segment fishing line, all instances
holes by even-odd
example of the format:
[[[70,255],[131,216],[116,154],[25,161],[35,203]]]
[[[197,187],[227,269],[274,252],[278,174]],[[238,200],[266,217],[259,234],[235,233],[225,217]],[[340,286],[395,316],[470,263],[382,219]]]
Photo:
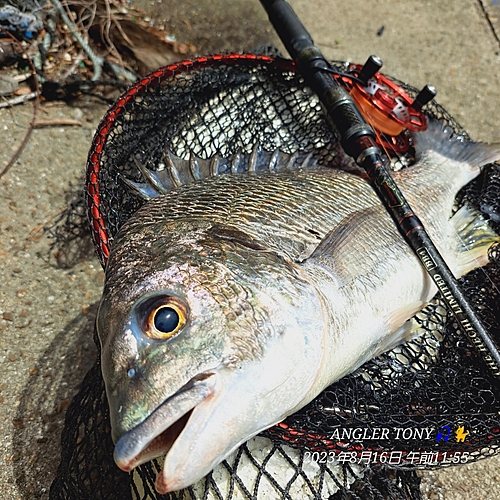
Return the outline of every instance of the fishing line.
[[[394,159],[407,168],[412,168],[416,161],[409,165],[407,165],[408,158],[407,153],[399,152],[396,148],[392,148],[386,144],[383,134],[377,127],[377,118],[373,114],[370,107],[363,108],[363,115],[369,124],[373,129],[378,144],[384,152],[387,157],[390,164],[393,164]],[[476,264],[475,268],[481,270],[481,272],[491,284],[496,291],[500,291],[484,267],[478,258],[473,257],[474,251],[467,248],[465,240],[453,224],[449,222],[454,215],[451,215],[448,222],[457,239],[462,245],[464,249],[462,252],[472,256],[470,260]],[[367,82],[355,76],[354,71],[346,72],[341,72],[332,69],[327,71],[338,76],[349,79],[353,82],[366,86]],[[374,64],[377,70],[381,68],[379,60],[369,59],[365,65]],[[403,177],[398,179],[398,183],[402,185],[405,190],[410,190],[407,184],[407,180]],[[443,160],[440,164],[434,168],[438,169],[446,165],[446,160]],[[435,89],[427,87],[427,91],[432,92],[435,96]],[[391,120],[391,116],[387,116],[387,120]],[[424,86],[423,92],[425,93],[426,89]],[[492,261],[488,257],[488,263]],[[457,135],[454,135],[451,139]]]
[[[377,117],[373,115],[371,106],[364,106],[362,112],[364,117],[375,133],[376,142],[386,155],[389,166],[389,170],[394,171],[398,170],[393,166],[396,161],[404,168],[410,168],[417,163],[416,158],[410,158],[407,150],[406,152],[400,151],[396,148],[392,148],[388,145],[383,133],[379,130],[378,125]],[[469,274],[474,269],[479,269],[484,276],[486,281],[490,283],[493,289],[500,293],[500,291],[488,273],[483,264],[478,258],[474,256],[474,251],[469,248],[464,239],[451,221],[453,214],[447,219],[451,232],[457,239],[456,257],[460,254],[469,255],[470,262],[475,264],[472,269],[463,275]],[[357,77],[354,71],[346,72],[338,71],[332,68],[325,68],[321,70],[340,78],[341,85],[345,85],[347,79],[351,85],[355,83],[366,88],[369,82]],[[397,182],[406,192],[410,192],[410,188],[405,177],[400,177]],[[375,59],[374,63],[370,58],[366,64],[374,64],[377,71],[381,68],[380,61]],[[438,170],[446,165],[448,161],[444,160],[434,168]],[[401,134],[407,134],[409,129],[405,129]],[[391,116],[387,115],[387,121],[392,120]],[[488,256],[488,263],[493,262]],[[407,148],[411,147],[410,140]],[[410,165],[407,161],[413,160]],[[436,93],[433,88],[431,92]],[[374,86],[378,85],[374,82]]]
[[[342,72],[335,69],[331,67],[326,67],[328,68],[321,68],[321,71],[323,71],[337,76],[346,78],[354,82],[358,83],[362,85],[364,84],[364,81],[356,76],[353,72]]]
[[[465,239],[451,222],[451,218],[456,214],[452,214],[448,220],[449,225],[453,233],[462,246],[465,250],[457,250],[457,253],[461,251],[471,256],[470,260],[476,264],[474,268],[484,275],[486,281],[490,283],[492,289],[493,289],[500,294],[500,288],[495,283],[489,274],[484,264],[480,262],[479,258],[474,257],[474,251],[469,249]],[[392,156],[401,162],[405,157],[405,155],[393,150],[389,153],[389,148],[382,142],[380,133],[375,126],[373,118],[368,110],[365,115],[369,124],[373,127],[379,143],[390,161]],[[407,184],[407,180],[403,177],[400,177],[397,182],[406,190],[409,191],[410,189]],[[444,160],[434,168],[439,169],[445,166],[447,162]],[[500,250],[500,243],[494,244],[489,247],[489,251],[497,245]],[[488,263],[495,263],[492,259],[488,257]],[[416,162],[406,167],[411,169]],[[465,276],[473,271],[470,271],[463,276]],[[488,224],[486,220],[483,223]]]
[[[492,279],[489,275],[484,267],[479,267],[480,272],[482,272],[492,286],[492,288],[500,294],[500,288],[496,286],[496,285]],[[496,246],[500,248],[500,245],[498,244],[491,246],[490,249]],[[489,260],[490,263],[494,263],[495,262],[490,259]],[[497,265],[498,267],[498,264],[494,264]]]
[[[500,293],[500,290],[490,276],[485,268],[485,265],[480,262],[479,258],[473,256],[475,251],[469,249],[465,239],[450,221],[460,207],[447,219],[452,232],[456,237],[458,241],[462,244],[463,250],[456,250],[471,256],[470,260],[477,265],[473,267],[479,270],[496,291]],[[410,188],[407,184],[407,180],[403,177],[399,177],[398,182],[405,190],[409,191]],[[435,169],[438,170],[446,166],[447,161],[443,160],[442,162],[436,165]],[[394,150],[393,156],[397,157],[400,161],[404,156],[395,151]],[[500,244],[493,243],[488,250],[490,250],[495,246]],[[385,153],[389,156],[387,148],[384,148]],[[493,262],[488,256],[488,264]],[[414,164],[413,164],[406,167],[411,169]],[[484,220],[484,224],[488,224],[486,220]],[[378,133],[375,128],[375,133]],[[475,210],[471,208],[471,210]]]
[[[473,256],[475,251],[469,249],[465,239],[450,221],[455,214],[461,207],[457,207],[459,208],[449,217],[448,222],[453,233],[462,245],[464,250],[460,251],[471,256],[471,262],[476,263],[475,269],[477,269],[481,272],[496,291],[500,293],[500,288],[495,283],[488,273],[488,271],[478,258]],[[391,159],[391,156],[397,158],[400,162],[404,161],[405,155],[393,150],[389,153],[388,147],[384,145],[380,139],[379,139],[379,143],[383,149],[388,158]],[[375,128],[372,117],[367,111],[366,116],[370,124],[374,129],[375,134],[380,138],[380,132]],[[397,182],[407,191],[411,191],[407,183],[407,179],[400,177]],[[448,161],[444,160],[442,162],[436,165],[435,169],[438,170],[446,166],[447,162]],[[500,243],[495,243],[490,246],[489,251],[496,246],[500,247]],[[416,162],[416,161],[407,167],[411,169]],[[488,256],[488,263],[493,263],[493,262]],[[485,224],[488,225],[487,221],[483,219]],[[470,209],[476,211],[476,210],[472,208]]]

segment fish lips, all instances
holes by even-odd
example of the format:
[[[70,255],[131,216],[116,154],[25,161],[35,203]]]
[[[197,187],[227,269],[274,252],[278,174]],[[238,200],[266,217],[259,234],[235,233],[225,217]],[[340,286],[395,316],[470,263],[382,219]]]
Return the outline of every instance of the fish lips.
[[[125,472],[129,472],[139,465],[167,453],[184,428],[193,409],[199,404],[214,394],[218,377],[217,373],[203,373],[194,377],[173,395],[166,400],[149,416],[143,422],[121,436],[115,445],[114,454],[114,460],[118,467]]]

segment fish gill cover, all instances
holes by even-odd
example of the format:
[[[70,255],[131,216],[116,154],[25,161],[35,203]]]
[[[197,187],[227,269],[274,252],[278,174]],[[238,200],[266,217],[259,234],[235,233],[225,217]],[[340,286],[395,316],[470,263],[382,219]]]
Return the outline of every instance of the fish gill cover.
[[[244,444],[199,485],[163,496],[154,492],[154,479],[160,468],[157,460],[140,466],[129,476],[114,465],[109,415],[99,361],[88,374],[67,413],[60,466],[50,494],[50,499],[255,498],[267,488],[278,498],[420,498],[419,479],[414,470],[476,460],[493,454],[498,450],[500,430],[498,384],[450,317],[438,298],[416,316],[423,335],[371,361],[327,389],[302,410],[264,432],[259,443]],[[143,183],[137,162],[154,171],[161,167],[166,150],[188,160],[190,152],[205,160],[217,154],[226,157],[241,151],[249,154],[257,141],[263,149],[311,153],[320,165],[338,162],[343,154],[327,126],[318,101],[288,61],[265,56],[235,55],[195,59],[163,68],[142,79],[117,100],[102,121],[89,153],[87,182],[89,211],[97,252],[104,264],[118,229],[145,202],[131,190],[124,179]],[[493,338],[500,339],[500,254],[493,247],[488,265],[461,278],[461,284]],[[496,232],[500,232],[500,166],[492,164],[457,196],[457,208],[467,202],[482,213]],[[450,131],[468,141],[468,135],[442,107],[432,102],[425,107],[425,113],[450,127]],[[277,456],[289,469],[279,477],[270,469]],[[399,159],[399,167],[413,160],[411,151]],[[245,478],[250,467],[254,476],[251,485]],[[402,85],[411,97],[417,94],[413,88]],[[339,70],[346,69],[342,63],[334,63]],[[316,467],[311,481],[310,466]]]

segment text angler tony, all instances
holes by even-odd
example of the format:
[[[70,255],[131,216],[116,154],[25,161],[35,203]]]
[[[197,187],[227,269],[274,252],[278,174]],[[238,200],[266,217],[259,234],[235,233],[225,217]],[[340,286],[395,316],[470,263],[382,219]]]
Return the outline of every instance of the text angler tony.
[[[340,441],[374,441],[397,440],[430,440],[435,438],[436,430],[432,427],[413,428],[395,427],[354,428],[339,428],[334,430],[330,437],[331,440]]]

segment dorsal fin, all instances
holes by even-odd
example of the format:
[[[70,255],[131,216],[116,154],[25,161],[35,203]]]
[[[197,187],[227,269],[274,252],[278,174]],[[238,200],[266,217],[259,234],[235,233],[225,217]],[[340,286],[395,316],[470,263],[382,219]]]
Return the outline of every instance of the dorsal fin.
[[[240,151],[231,156],[224,158],[217,155],[209,159],[202,159],[191,153],[187,161],[167,150],[164,163],[159,170],[150,170],[138,161],[134,160],[138,169],[142,174],[143,182],[135,182],[125,178],[125,182],[140,196],[144,199],[150,199],[167,193],[176,188],[205,178],[227,174],[234,175],[258,172],[279,172],[287,170],[300,170],[318,168],[316,159],[311,154],[296,152],[292,154],[285,153],[279,149],[272,151],[264,151],[257,143],[250,154],[244,153]]]

